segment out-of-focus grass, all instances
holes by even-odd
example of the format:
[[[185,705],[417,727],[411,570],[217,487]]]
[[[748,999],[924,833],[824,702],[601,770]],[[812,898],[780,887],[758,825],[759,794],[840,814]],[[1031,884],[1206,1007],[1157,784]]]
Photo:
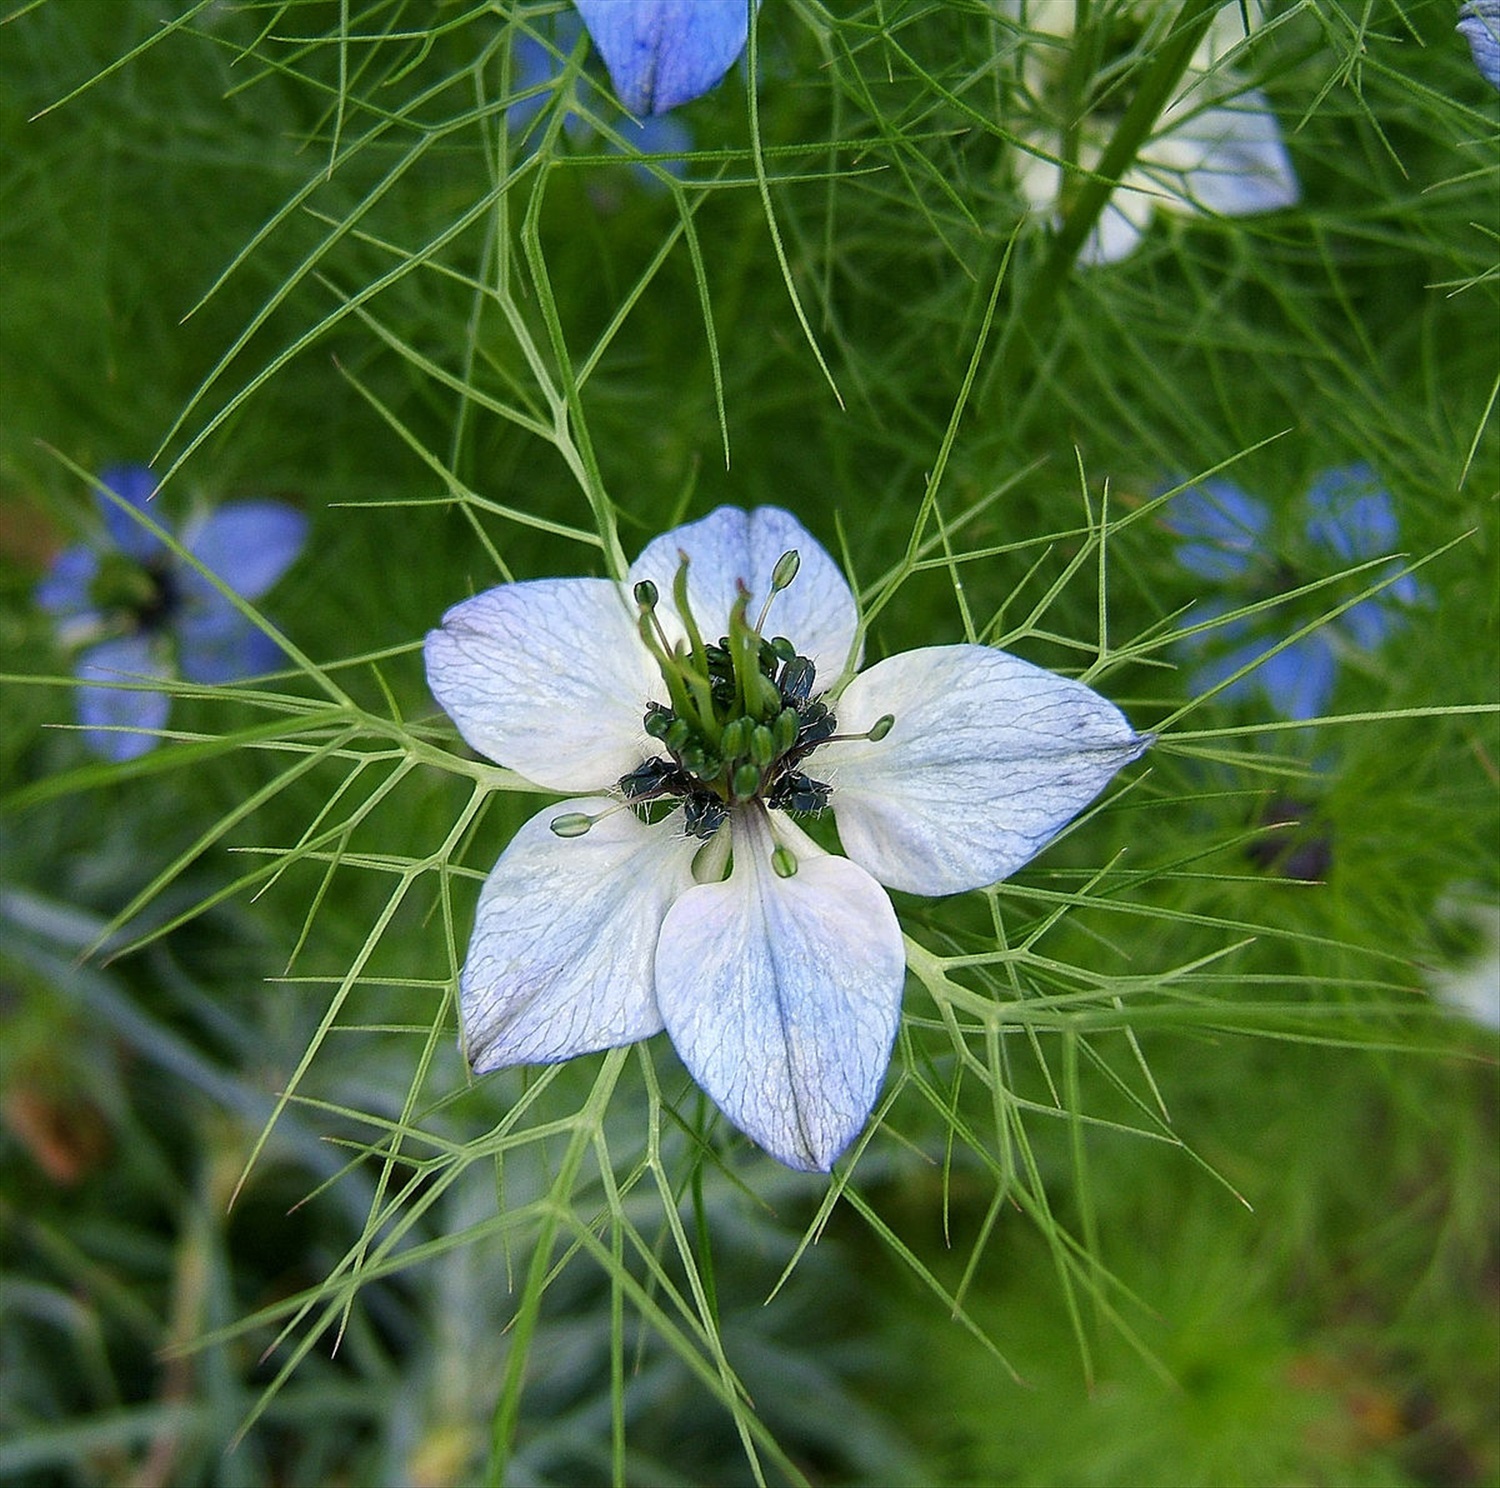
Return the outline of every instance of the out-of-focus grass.
[[[562,131],[571,97],[555,98],[524,141],[504,129],[513,24],[545,33],[564,6],[187,6],[169,28],[148,4],[46,0],[0,27],[12,64],[0,69],[0,629],[6,655],[0,750],[8,811],[0,840],[0,1475],[22,1483],[463,1482],[507,1459],[512,1482],[700,1482],[787,1481],[1485,1483],[1498,1473],[1494,1039],[1431,1014],[1429,969],[1458,960],[1448,905],[1497,892],[1496,649],[1495,109],[1441,5],[1285,7],[1242,64],[1269,89],[1305,191],[1300,209],[1236,222],[1160,222],[1127,264],[1071,277],[1039,321],[1022,318],[1046,242],[1019,222],[1007,155],[1018,32],[988,4],[763,7],[755,136],[741,79],[692,106],[688,184],[648,190],[627,163]],[[453,1041],[452,986],[480,876],[531,805],[506,791],[483,798],[426,692],[414,647],[448,603],[503,578],[591,571],[716,503],[787,505],[848,562],[874,617],[870,655],[976,635],[1089,677],[1163,738],[1141,775],[1012,884],[947,902],[901,901],[918,956],[882,1128],[835,1199],[733,1146],[665,1047],[468,1085]],[[164,446],[165,506],[270,491],[310,511],[312,544],[266,608],[349,702],[293,670],[249,699],[179,698],[172,727],[199,739],[112,772],[67,733],[69,661],[30,599],[46,556],[87,529],[91,503],[75,474]],[[1390,492],[1425,595],[1385,647],[1345,658],[1329,722],[1291,730],[1259,701],[1190,704],[1181,617],[1203,586],[1180,566],[1162,491],[1216,466],[1270,507],[1275,558],[1300,563],[1297,500],[1320,470],[1368,460]],[[1376,577],[1307,572],[1302,624],[1338,609]],[[1324,882],[1287,881],[1277,842],[1317,846]]]

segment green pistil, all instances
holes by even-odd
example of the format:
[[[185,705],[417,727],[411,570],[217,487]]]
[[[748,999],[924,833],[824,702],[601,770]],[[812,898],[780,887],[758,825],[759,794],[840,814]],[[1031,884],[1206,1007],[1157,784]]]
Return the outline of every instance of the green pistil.
[[[680,651],[671,650],[654,612],[659,598],[657,586],[647,579],[635,585],[634,594],[640,610],[639,631],[643,642],[657,663],[667,687],[672,706],[671,711],[680,722],[695,715],[687,683],[687,669]]]
[[[686,553],[679,549],[679,566],[673,581],[673,599],[688,635],[690,653],[694,661],[706,674],[707,668],[705,647],[688,599],[688,581],[689,559]]]
[[[688,558],[684,554],[673,583],[673,599],[686,639],[671,646],[657,617],[658,589],[648,580],[636,585],[641,637],[661,670],[669,702],[649,704],[642,723],[647,734],[664,746],[665,756],[649,758],[617,783],[627,804],[641,812],[654,800],[681,800],[686,830],[699,837],[712,837],[733,807],[759,800],[770,808],[816,814],[829,804],[830,787],[802,772],[801,762],[835,735],[836,723],[826,704],[812,697],[816,666],[784,637],[762,635],[773,598],[792,583],[800,566],[797,553],[790,550],[775,565],[768,595],[753,626],[748,619],[749,591],[741,582],[729,618],[728,633],[715,644],[705,642],[688,597]],[[863,738],[883,738],[893,722],[887,715]],[[570,818],[560,821],[564,834],[587,829]],[[795,871],[795,857],[787,852],[776,871]]]

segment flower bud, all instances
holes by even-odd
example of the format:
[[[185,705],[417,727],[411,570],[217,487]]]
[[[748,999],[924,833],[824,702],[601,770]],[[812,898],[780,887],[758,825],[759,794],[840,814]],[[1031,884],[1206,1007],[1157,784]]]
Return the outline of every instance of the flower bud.
[[[726,760],[734,760],[743,756],[748,752],[754,724],[748,717],[737,717],[724,727],[720,743],[721,750]]]
[[[752,762],[762,769],[771,764],[777,753],[773,729],[760,724],[752,730],[749,742],[749,751]]]

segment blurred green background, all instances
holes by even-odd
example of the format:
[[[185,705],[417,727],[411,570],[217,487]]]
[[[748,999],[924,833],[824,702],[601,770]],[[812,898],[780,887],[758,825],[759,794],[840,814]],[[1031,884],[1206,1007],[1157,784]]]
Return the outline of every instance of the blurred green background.
[[[1492,1020],[1499,970],[1498,635],[1500,116],[1445,3],[1281,6],[1242,64],[1276,107],[1304,193],[1294,210],[1246,220],[1160,220],[1124,265],[1076,272],[1038,313],[1045,232],[1024,222],[1012,175],[1018,28],[987,0],[764,0],[755,134],[742,69],[682,113],[694,149],[675,187],[562,126],[565,92],[524,133],[507,125],[519,31],[553,36],[566,5],[39,0],[0,21],[0,779],[0,1480],[25,1484],[398,1484],[533,1483],[1484,1484],[1500,1481],[1500,1122]],[[872,588],[900,562],[952,423],[925,556],[871,628],[871,655],[980,634],[1059,669],[1118,653],[1100,685],[1142,728],[1168,723],[1144,779],[996,894],[898,904],[909,933],[940,955],[1042,944],[1012,989],[996,961],[965,985],[1019,1008],[996,1041],[1006,1103],[963,1074],[939,1007],[913,980],[885,1124],[838,1196],[739,1147],[704,1165],[685,1138],[711,1118],[667,1048],[625,1057],[599,1138],[625,1187],[580,1186],[549,1252],[560,1138],[496,1151],[530,1079],[467,1081],[453,1038],[452,979],[481,875],[530,806],[498,795],[454,853],[454,926],[424,879],[392,908],[390,873],[438,851],[468,791],[443,771],[321,764],[283,777],[288,751],[164,746],[133,767],[95,761],[72,730],[70,656],[33,600],[37,579],[96,519],[82,471],[147,459],[169,477],[161,508],[273,494],[310,515],[309,546],[265,607],[300,647],[406,739],[446,739],[415,649],[448,604],[503,578],[598,571],[598,554],[536,524],[593,525],[561,451],[497,410],[546,408],[527,346],[587,384],[573,397],[627,550],[718,503],[786,505]],[[1268,645],[1380,578],[1310,569],[1298,503],[1320,471],[1365,461],[1390,494],[1422,597],[1383,646],[1342,655],[1332,723],[1287,730],[1264,695],[1194,701],[1182,615],[1202,594],[1156,497],[1232,460],[1227,476],[1269,508],[1276,560],[1316,591],[1264,623]],[[234,742],[268,712],[234,697],[178,700],[172,726]],[[536,1127],[585,1107],[601,1063],[583,1059],[536,1088]],[[350,818],[346,861],[286,854],[335,803]],[[663,1169],[640,1157],[647,1110],[665,1135]],[[749,1400],[726,1406],[720,1349]]]

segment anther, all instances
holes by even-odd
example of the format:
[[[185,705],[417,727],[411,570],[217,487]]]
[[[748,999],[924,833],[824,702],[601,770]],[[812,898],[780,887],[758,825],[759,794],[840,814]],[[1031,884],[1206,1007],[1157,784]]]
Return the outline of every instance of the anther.
[[[788,588],[795,578],[800,566],[800,558],[797,550],[788,550],[781,555],[773,569],[768,594],[763,604],[755,626],[757,632],[762,631],[772,602],[776,594]]]
[[[805,701],[809,697],[815,676],[815,664],[807,657],[795,656],[783,666],[779,679],[779,687],[782,697],[789,703]]]
[[[831,795],[830,786],[799,771],[795,771],[782,777],[769,797],[768,804],[775,808],[799,813],[818,814],[828,807]]]
[[[678,771],[670,762],[657,758],[651,758],[621,777],[617,786],[628,802],[633,804],[646,802],[673,791],[678,783]]]
[[[797,859],[790,849],[784,845],[778,844],[771,854],[772,867],[778,876],[784,879],[788,879],[796,875],[798,867]]]
[[[560,838],[567,839],[577,838],[586,834],[599,818],[585,813],[574,812],[561,814],[552,819],[549,825],[553,833]]]
[[[684,801],[684,826],[691,836],[706,840],[712,838],[727,817],[728,812],[723,803],[711,797],[690,795]]]
[[[800,556],[794,548],[783,553],[774,567],[771,580],[771,593],[779,592],[789,587],[797,575],[800,565]]]

